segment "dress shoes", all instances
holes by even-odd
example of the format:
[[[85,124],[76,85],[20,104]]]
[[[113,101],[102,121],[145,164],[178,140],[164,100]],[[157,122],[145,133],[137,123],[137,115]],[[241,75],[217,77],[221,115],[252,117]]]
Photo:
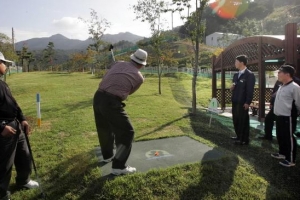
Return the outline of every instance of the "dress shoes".
[[[238,141],[240,140],[236,141],[235,140],[234,144],[239,145],[248,145],[249,143],[250,142]]]
[[[232,140],[240,140],[236,137],[231,137]]]

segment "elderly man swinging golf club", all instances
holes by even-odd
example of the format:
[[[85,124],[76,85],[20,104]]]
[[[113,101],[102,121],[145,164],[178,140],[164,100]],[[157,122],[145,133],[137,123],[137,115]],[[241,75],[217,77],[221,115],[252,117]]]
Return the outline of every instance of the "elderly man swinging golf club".
[[[25,118],[22,113],[21,109],[12,95],[6,83],[0,80],[0,200],[10,200],[10,194],[8,191],[9,184],[11,177],[13,164],[15,164],[15,168],[17,173],[16,179],[16,183],[18,186],[30,189],[39,187],[39,183],[30,179],[31,167],[32,163],[29,150],[26,141],[25,134],[28,134],[29,130],[29,126]],[[5,59],[2,53],[0,51],[0,77],[6,73],[6,63],[11,61]],[[26,133],[21,130],[20,126],[22,126]]]
[[[139,70],[146,65],[147,56],[147,52],[139,48],[135,53],[130,56],[131,62],[126,62],[122,61],[113,63],[111,67],[103,78],[99,85],[99,87],[94,96],[93,106],[96,125],[103,158],[103,162],[108,162],[112,161],[112,174],[117,175],[127,174],[136,172],[136,168],[126,165],[126,163],[131,151],[134,134],[134,130],[127,114],[124,109],[125,105],[123,102],[128,96],[138,90],[138,89],[144,81],[144,78]],[[116,145],[116,154],[113,153],[114,141]]]

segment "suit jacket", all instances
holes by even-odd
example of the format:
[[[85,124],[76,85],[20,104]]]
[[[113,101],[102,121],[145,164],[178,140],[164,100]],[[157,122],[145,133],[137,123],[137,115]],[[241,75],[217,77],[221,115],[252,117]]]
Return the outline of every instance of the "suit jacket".
[[[245,104],[245,103],[250,105],[252,101],[253,97],[255,81],[255,77],[253,73],[250,70],[246,69],[244,73],[238,78],[238,73],[235,73],[233,77],[233,82],[235,85],[235,86],[232,92],[232,103]]]

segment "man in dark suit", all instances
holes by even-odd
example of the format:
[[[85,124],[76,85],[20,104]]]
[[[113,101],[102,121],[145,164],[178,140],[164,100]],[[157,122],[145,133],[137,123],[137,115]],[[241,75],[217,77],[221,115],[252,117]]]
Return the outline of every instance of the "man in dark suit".
[[[240,145],[245,145],[249,144],[249,133],[250,129],[249,110],[249,105],[251,104],[253,97],[255,81],[255,77],[253,73],[246,68],[247,62],[247,56],[243,55],[236,56],[235,66],[239,71],[239,73],[234,74],[233,80],[233,84],[231,88],[232,94],[232,115],[233,121],[236,137],[232,137],[233,140],[235,140],[235,144]]]

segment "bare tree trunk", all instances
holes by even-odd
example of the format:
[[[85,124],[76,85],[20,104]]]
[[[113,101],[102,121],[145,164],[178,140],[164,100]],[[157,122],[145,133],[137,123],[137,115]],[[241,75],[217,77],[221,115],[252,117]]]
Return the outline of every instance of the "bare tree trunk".
[[[159,85],[158,83],[159,89],[158,87],[159,91],[160,96],[162,94],[161,89],[161,76],[162,72],[161,69],[161,65],[159,62],[158,67],[158,73]]]
[[[199,40],[200,39],[196,38],[196,43],[195,60],[195,65],[193,74],[192,89],[192,114],[196,114],[197,105],[197,101],[196,97],[197,97],[196,91],[196,87],[198,71],[199,57],[198,59],[199,55]]]
[[[196,87],[198,71],[199,59],[199,43],[200,25],[201,21],[200,12],[200,7],[198,10],[197,1],[198,0],[196,0],[196,4],[197,22],[197,29],[195,42],[196,47],[195,56],[195,65],[193,74],[192,89],[192,114],[196,114],[197,105],[197,101]]]

